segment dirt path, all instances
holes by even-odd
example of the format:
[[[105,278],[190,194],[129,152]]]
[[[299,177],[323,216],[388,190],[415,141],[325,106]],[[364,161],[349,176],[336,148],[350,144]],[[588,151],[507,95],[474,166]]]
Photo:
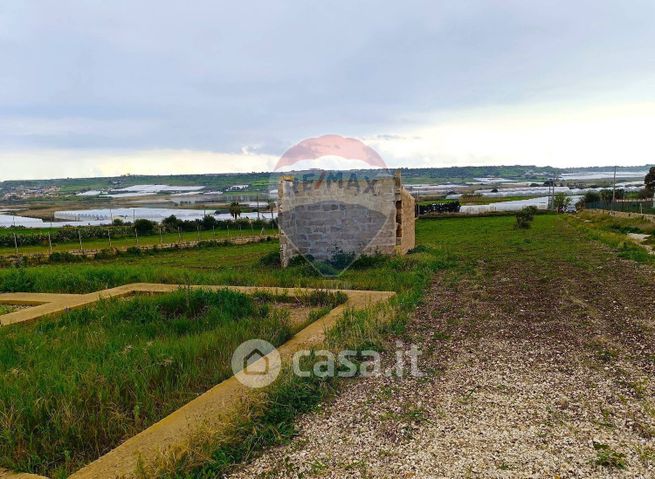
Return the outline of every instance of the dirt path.
[[[233,478],[296,478],[325,477],[335,478],[586,477],[655,477],[655,271],[617,258],[597,244],[590,244],[577,261],[544,260],[537,257],[493,258],[478,263],[474,274],[455,279],[445,273],[437,278],[402,341],[415,343],[424,351],[419,365],[426,375],[422,378],[371,378],[354,380],[331,404],[299,421],[299,435],[288,445],[270,451],[235,473]]]

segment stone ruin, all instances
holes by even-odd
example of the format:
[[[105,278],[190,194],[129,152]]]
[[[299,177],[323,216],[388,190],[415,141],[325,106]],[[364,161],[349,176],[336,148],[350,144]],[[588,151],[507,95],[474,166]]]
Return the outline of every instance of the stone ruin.
[[[385,255],[404,254],[415,247],[415,200],[402,186],[400,172],[393,175],[381,174],[371,177],[349,171],[335,172],[318,171],[294,176],[285,176],[280,179],[278,191],[278,217],[280,229],[281,262],[286,268],[293,257],[300,256],[317,261],[328,262],[342,252],[355,258],[363,255],[381,254]]]

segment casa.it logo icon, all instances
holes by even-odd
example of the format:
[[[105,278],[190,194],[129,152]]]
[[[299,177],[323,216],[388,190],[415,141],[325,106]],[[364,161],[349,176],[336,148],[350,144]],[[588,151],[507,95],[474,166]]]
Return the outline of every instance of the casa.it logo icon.
[[[275,347],[270,343],[264,340],[258,339],[254,339],[242,343],[233,353],[231,364],[234,375],[238,381],[250,388],[261,388],[267,386],[275,381],[280,373],[281,367],[281,358],[279,353]]]
[[[277,193],[278,213],[278,222],[281,234],[281,252],[283,265],[287,266],[297,257],[303,258],[323,276],[332,277],[342,275],[362,254],[374,254],[379,250],[387,250],[396,244],[385,244],[395,240],[396,217],[394,179],[382,158],[374,149],[357,139],[334,135],[305,139],[288,149],[278,160],[271,179],[271,190]]]

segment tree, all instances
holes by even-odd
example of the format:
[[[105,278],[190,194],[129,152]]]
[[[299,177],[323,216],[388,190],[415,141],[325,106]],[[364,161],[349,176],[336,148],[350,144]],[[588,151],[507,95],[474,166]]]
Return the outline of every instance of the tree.
[[[553,201],[555,209],[559,212],[562,212],[571,202],[571,198],[570,198],[564,193],[557,193],[555,196]]]
[[[653,192],[655,192],[655,167],[651,167],[648,173],[645,178],[645,182],[644,180],[646,190],[650,192],[650,196],[653,196]]]
[[[162,224],[167,231],[177,231],[180,226],[181,222],[175,215],[171,215],[163,220]]]
[[[216,226],[218,222],[214,216],[210,215],[206,215],[202,218],[201,222],[203,229],[208,230],[209,230]]]
[[[230,204],[229,211],[230,215],[236,220],[237,218],[241,216],[241,206],[238,202],[234,202]]]
[[[148,235],[153,234],[155,225],[153,222],[146,219],[137,219],[134,223],[134,227],[139,235]]]
[[[585,193],[584,198],[584,204],[587,205],[600,202],[601,200],[601,195],[596,191],[589,191]]]
[[[608,189],[604,189],[600,191],[601,200],[606,203],[611,203],[613,198],[613,194],[612,190]]]

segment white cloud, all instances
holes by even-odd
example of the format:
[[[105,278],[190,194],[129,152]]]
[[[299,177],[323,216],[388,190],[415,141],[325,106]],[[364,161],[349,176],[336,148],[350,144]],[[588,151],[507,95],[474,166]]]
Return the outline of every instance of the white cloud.
[[[513,108],[480,109],[451,112],[449,116],[438,119],[434,116],[410,130],[387,132],[364,137],[364,141],[379,152],[389,167],[431,167],[515,164],[565,167],[651,164],[655,162],[655,145],[652,141],[652,127],[655,123],[655,102],[604,105],[525,105]],[[256,147],[243,147],[239,153],[232,153],[187,149],[142,149],[109,151],[100,149],[26,149],[0,152],[1,179],[18,179],[105,176],[129,174],[167,174],[272,171],[279,159],[276,155],[260,153]],[[322,168],[363,168],[362,162],[324,158],[319,162]],[[314,168],[317,162],[300,162],[291,169]],[[56,128],[56,123],[46,123],[43,129]]]
[[[559,106],[534,105],[511,108],[464,111],[445,119],[395,135],[372,137],[369,143],[379,151],[390,166],[447,166],[517,164],[549,165],[558,167],[649,164],[655,162],[655,143],[651,140],[655,123],[655,103],[644,102],[598,106],[583,105],[563,107]]]

